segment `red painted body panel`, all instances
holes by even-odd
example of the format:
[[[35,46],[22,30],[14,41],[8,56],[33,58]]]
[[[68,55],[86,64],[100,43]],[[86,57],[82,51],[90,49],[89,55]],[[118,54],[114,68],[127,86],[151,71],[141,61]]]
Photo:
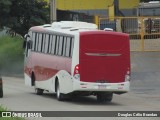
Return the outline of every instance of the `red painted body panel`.
[[[80,68],[80,77],[81,81],[88,82],[96,82],[100,81],[112,83],[124,82],[125,80],[125,76],[127,73],[127,71],[130,71],[130,57],[129,38],[127,34],[126,34],[114,32],[100,31],[94,31],[90,32],[81,32],[80,35],[80,62],[79,64]]]
[[[29,74],[29,71],[33,71],[35,75],[35,79],[38,81],[47,80],[54,76],[57,72],[61,70],[65,70],[69,73],[71,73],[71,58],[68,58],[57,56],[46,54],[35,52],[31,52],[30,55],[28,62],[27,68],[25,65],[25,73]],[[32,74],[28,75],[31,76],[31,75]]]

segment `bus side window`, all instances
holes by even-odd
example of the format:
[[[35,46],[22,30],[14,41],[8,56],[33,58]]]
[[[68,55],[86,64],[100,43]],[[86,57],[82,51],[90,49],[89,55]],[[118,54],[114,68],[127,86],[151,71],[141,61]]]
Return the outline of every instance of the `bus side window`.
[[[41,50],[43,54],[45,50],[46,38],[46,34],[43,33],[42,38],[42,43]]]
[[[65,56],[68,57],[69,57],[70,53],[70,39],[71,41],[70,37],[67,37],[67,39],[66,43],[67,41],[66,45],[66,49]]]
[[[35,48],[35,45],[36,33],[33,33],[32,40],[33,41],[32,44],[32,49],[34,52]]]
[[[54,54],[55,48],[56,39],[56,36],[54,34],[52,38],[51,50],[51,54],[55,55]]]
[[[42,40],[42,34],[40,32],[38,42],[39,42],[38,47],[38,52],[41,52],[41,48]]]
[[[37,38],[37,33],[35,33],[35,37],[34,44],[34,51],[36,51]]]
[[[58,55],[61,56],[62,54],[62,50],[63,40],[63,36],[60,36],[59,39],[59,43],[58,47],[59,45],[58,50]]]
[[[67,42],[67,37],[66,36],[62,39],[64,39],[63,46],[63,52],[62,56],[65,56],[66,50],[66,42],[67,44],[66,40]]]
[[[37,32],[36,38],[36,42],[35,46],[36,44],[35,51],[38,51],[39,41],[39,34]]]
[[[49,34],[48,42],[47,49],[47,53],[49,53],[50,47],[50,42],[51,40],[50,39],[51,35]]]
[[[52,44],[53,40],[52,39],[53,35],[50,35],[49,37],[49,41],[48,45],[49,43],[48,47],[49,45],[48,49],[48,53],[51,54]]]
[[[56,46],[55,51],[55,55],[58,55],[59,45],[60,40],[60,36],[57,35],[56,38]]]
[[[48,51],[49,38],[49,34],[46,34],[45,39],[45,40],[44,53],[47,53]]]
[[[62,47],[61,52],[61,56],[65,56],[63,55],[64,51],[64,46],[65,36],[63,36],[62,41]]]
[[[70,57],[72,57],[74,45],[74,38],[72,36],[70,46]]]

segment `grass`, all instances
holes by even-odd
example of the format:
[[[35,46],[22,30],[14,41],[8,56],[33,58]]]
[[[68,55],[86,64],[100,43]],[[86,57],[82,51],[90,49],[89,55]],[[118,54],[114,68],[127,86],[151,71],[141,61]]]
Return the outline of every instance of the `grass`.
[[[15,74],[22,74],[23,72],[23,47],[22,49],[23,40],[19,37],[2,36],[0,36],[0,75],[3,74],[8,74],[6,75]],[[0,120],[26,120],[23,118],[17,118],[19,117],[11,118],[4,118],[0,117]],[[0,111],[9,111],[7,109],[0,105]],[[0,113],[1,115],[1,112]]]
[[[19,74],[23,73],[23,47],[22,49],[23,40],[19,37],[2,36],[0,38],[0,73],[3,74]]]
[[[14,117],[13,118],[11,117],[6,118],[2,117],[0,117],[0,120],[26,120],[24,118]],[[0,115],[2,110],[4,112],[9,110],[7,110],[7,109],[1,106],[0,107]]]

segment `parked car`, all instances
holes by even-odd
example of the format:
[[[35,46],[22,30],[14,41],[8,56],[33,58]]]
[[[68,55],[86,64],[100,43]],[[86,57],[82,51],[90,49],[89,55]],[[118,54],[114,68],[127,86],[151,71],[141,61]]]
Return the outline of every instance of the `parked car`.
[[[3,98],[3,84],[2,77],[0,77],[0,98]]]

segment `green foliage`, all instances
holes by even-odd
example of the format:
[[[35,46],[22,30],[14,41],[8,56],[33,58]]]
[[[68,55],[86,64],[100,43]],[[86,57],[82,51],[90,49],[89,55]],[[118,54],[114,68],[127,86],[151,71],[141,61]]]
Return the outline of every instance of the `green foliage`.
[[[11,118],[2,118],[1,116],[0,120],[26,120],[23,118],[17,118],[19,117]],[[7,111],[7,109],[2,106],[0,106],[0,111]]]
[[[42,24],[49,23],[49,6],[47,2],[43,0],[1,0],[0,3],[0,27],[5,26],[9,27],[13,31],[14,31],[19,34],[23,36],[27,33],[28,29],[32,26],[40,25]]]
[[[17,33],[18,33],[23,36],[27,33],[28,29],[32,26],[44,24],[48,22],[49,22],[49,8],[46,7],[47,4],[48,3],[43,0],[12,0],[12,4],[10,14],[10,18],[9,27]]]
[[[4,14],[4,12],[7,13],[9,13],[9,8],[11,4],[11,1],[9,0],[1,0],[0,3],[0,11],[1,9],[0,14]]]
[[[8,73],[15,74],[22,74],[23,72],[23,51],[22,47],[23,41],[21,38],[17,37],[2,36],[4,37],[0,37],[0,73],[3,74],[10,74]]]
[[[11,0],[0,0],[0,27],[1,29],[2,25],[6,25],[7,23],[7,18],[9,15],[11,3]]]
[[[0,111],[7,111],[7,109],[0,105]]]

